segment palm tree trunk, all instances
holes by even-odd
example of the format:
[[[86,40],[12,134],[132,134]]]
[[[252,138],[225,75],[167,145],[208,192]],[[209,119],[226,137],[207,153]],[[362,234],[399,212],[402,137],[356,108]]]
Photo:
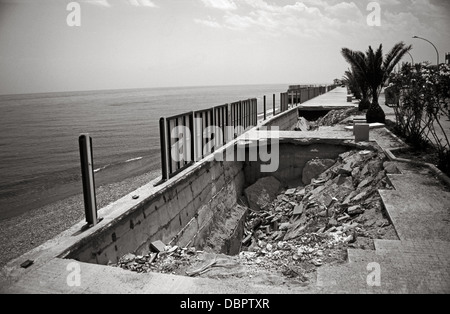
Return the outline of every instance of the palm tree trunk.
[[[378,102],[378,95],[377,90],[376,88],[372,88],[372,98],[373,96],[372,102],[366,114],[366,119],[368,123],[385,123],[385,114]]]
[[[372,103],[374,103],[378,104],[378,94],[376,86],[375,88],[372,88]]]

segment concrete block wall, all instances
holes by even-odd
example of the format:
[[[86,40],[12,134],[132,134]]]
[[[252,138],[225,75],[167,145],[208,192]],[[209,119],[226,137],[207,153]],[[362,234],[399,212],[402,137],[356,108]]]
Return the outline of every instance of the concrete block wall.
[[[288,110],[273,117],[264,123],[264,125],[268,127],[273,126],[278,126],[280,131],[289,130],[293,130],[298,120],[298,109],[299,108],[295,107]]]
[[[208,226],[216,215],[231,208],[236,204],[237,198],[241,193],[245,180],[243,169],[244,162],[237,162],[206,160],[194,166],[172,182],[159,190],[119,217],[115,219],[99,231],[77,244],[77,248],[72,249],[66,257],[90,263],[105,264],[109,262],[117,262],[120,257],[127,253],[143,254],[148,252],[150,243],[156,240],[160,240],[167,244],[184,246],[188,245],[201,245],[203,238],[208,236]]]
[[[277,171],[272,173],[264,173],[260,171],[261,163],[260,161],[247,162],[244,168],[245,176],[247,184],[252,184],[262,177],[269,176],[273,176],[279,180],[283,185],[287,185],[290,182],[301,182],[302,178],[303,169],[307,162],[315,158],[328,159],[335,159],[342,153],[352,148],[341,144],[327,143],[327,141],[323,141],[323,143],[314,143],[316,140],[307,141],[303,140],[295,140],[283,141],[281,138],[279,148],[279,166]]]

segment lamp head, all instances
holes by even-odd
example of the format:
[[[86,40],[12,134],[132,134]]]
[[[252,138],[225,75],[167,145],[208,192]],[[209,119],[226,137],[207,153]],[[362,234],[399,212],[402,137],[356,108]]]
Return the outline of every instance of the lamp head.
[[[418,38],[418,36],[414,36],[411,38]]]

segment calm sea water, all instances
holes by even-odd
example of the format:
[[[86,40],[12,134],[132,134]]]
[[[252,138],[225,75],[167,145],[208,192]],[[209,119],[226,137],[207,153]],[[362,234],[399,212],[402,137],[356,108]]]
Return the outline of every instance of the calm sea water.
[[[245,86],[195,87],[73,92],[0,96],[0,219],[16,216],[25,212],[82,192],[78,139],[80,133],[88,133],[93,137],[94,160],[96,186],[121,181],[129,177],[160,169],[160,154],[158,121],[160,117],[172,115],[254,97],[258,98],[259,112],[262,112],[262,97],[267,94],[268,108],[272,106],[272,94],[276,93],[279,102],[279,93],[287,91],[288,85],[250,85]]]

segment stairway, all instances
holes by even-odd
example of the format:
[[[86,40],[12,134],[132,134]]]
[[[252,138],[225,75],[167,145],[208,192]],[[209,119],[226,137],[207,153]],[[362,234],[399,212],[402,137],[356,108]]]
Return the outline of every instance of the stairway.
[[[348,249],[348,262],[344,264],[331,266],[325,266],[318,269],[316,289],[318,293],[450,293],[450,193],[426,167],[419,167],[404,163],[396,163],[402,174],[391,175],[387,176],[396,190],[383,190],[379,191],[388,214],[399,236],[399,240],[374,240],[375,251],[368,250]],[[379,268],[379,277],[375,275]]]

